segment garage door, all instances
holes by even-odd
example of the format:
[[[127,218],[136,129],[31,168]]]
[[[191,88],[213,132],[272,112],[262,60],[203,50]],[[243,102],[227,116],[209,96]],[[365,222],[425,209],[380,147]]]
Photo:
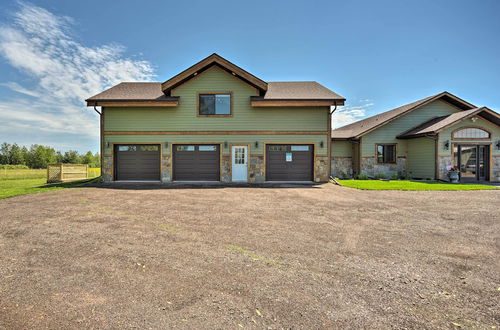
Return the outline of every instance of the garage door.
[[[160,145],[135,145],[115,145],[115,180],[133,180],[156,181],[160,180]]]
[[[266,181],[313,181],[313,145],[267,145],[266,152]]]
[[[220,145],[173,145],[173,179],[179,181],[220,181]]]

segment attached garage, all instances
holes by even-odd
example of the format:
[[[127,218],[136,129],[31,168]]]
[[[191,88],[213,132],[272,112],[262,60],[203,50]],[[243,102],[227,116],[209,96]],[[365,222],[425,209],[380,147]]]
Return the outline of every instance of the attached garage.
[[[173,180],[180,181],[220,181],[220,145],[188,145],[184,144],[182,145],[173,145]]]
[[[160,145],[144,145],[135,144],[131,145],[114,145],[115,161],[115,180],[122,181],[160,181]]]
[[[266,147],[266,181],[313,181],[313,165],[314,145],[280,145],[268,144]]]

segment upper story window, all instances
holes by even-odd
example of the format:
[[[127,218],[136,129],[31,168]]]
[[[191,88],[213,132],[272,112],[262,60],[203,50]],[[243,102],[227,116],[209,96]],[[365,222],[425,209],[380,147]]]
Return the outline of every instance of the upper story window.
[[[206,116],[231,116],[231,93],[217,93],[215,94],[199,94],[199,115]]]
[[[469,128],[464,128],[457,130],[453,133],[453,138],[462,139],[485,139],[490,138],[490,134],[489,132],[479,128],[467,127]]]
[[[396,144],[377,144],[376,147],[377,159],[377,163],[396,163]]]

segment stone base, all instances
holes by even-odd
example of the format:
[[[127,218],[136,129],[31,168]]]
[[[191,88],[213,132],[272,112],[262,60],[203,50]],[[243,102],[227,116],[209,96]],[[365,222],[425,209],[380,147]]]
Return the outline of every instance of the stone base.
[[[500,182],[500,155],[493,155],[492,158],[492,165],[491,163],[492,168],[490,181],[495,182]]]
[[[438,156],[438,179],[441,180],[449,181],[448,175],[448,171],[447,167],[452,166],[453,166],[452,157],[450,156]]]
[[[316,156],[315,158],[314,167],[314,171],[315,175],[314,180],[316,182],[327,182],[329,179],[328,167],[329,157],[327,156]]]
[[[397,158],[397,162],[394,164],[377,164],[374,156],[369,158],[361,158],[361,174],[365,174],[371,177],[374,177],[378,175],[385,175],[389,179],[395,174],[399,177],[406,177],[406,158],[400,157]]]
[[[352,178],[353,174],[352,161],[352,157],[332,157],[331,164],[331,174],[333,177],[344,178]]]
[[[248,168],[249,173],[248,178],[248,182],[253,183],[260,183],[265,181],[265,173],[264,160],[264,156],[258,155],[256,156],[251,156]]]

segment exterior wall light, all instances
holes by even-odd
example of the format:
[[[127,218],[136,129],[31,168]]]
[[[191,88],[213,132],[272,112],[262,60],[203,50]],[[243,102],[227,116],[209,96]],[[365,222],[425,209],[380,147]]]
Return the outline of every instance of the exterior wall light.
[[[500,140],[498,140],[496,144],[497,149],[500,150]]]
[[[321,141],[320,141],[319,145],[320,143],[320,148],[323,148],[324,147],[324,143],[325,142]]]
[[[255,148],[258,148],[259,146],[259,142],[257,141],[255,141]]]
[[[110,143],[108,140],[106,143],[106,148],[109,148],[110,147]]]
[[[165,142],[164,145],[165,148],[168,148],[169,144],[169,142]]]
[[[226,141],[224,141],[223,146],[224,144],[224,148],[228,148],[228,142]]]
[[[444,143],[444,148],[445,150],[449,150],[449,145],[450,147],[449,140],[446,140]]]

